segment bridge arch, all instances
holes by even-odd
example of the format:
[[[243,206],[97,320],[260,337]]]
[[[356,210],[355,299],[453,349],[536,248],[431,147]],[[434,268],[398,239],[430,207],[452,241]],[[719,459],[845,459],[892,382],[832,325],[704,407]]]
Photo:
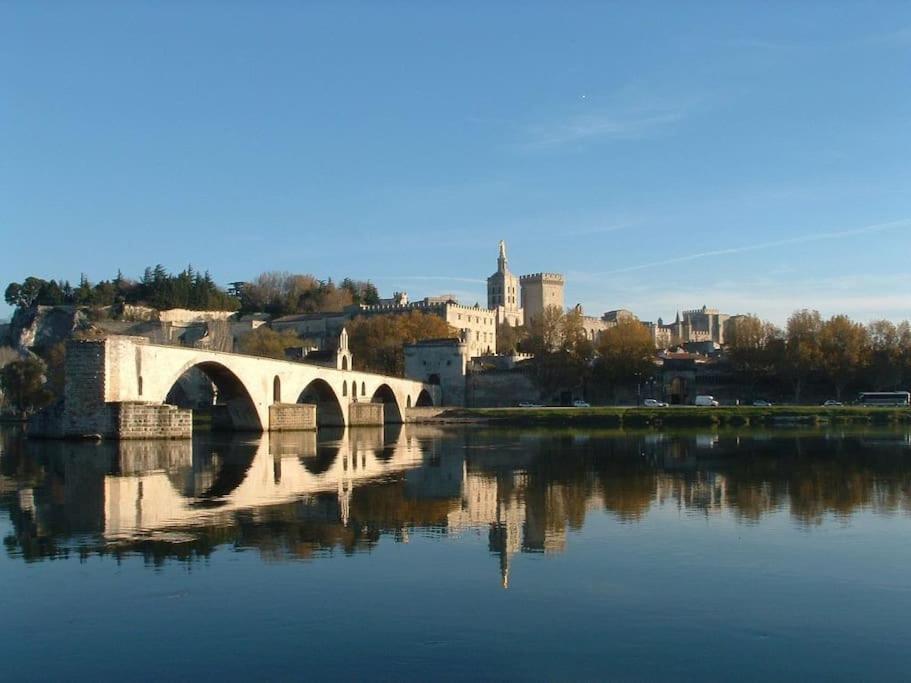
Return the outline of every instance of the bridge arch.
[[[398,399],[389,385],[384,383],[379,386],[372,395],[371,402],[376,403],[382,403],[384,407],[384,423],[401,423],[404,421]]]
[[[328,426],[345,427],[346,421],[342,405],[335,391],[325,380],[317,378],[311,381],[301,392],[296,402],[316,405],[316,417],[318,426]]]
[[[433,400],[430,394],[426,389],[422,389],[418,396],[416,403],[416,407],[431,407],[434,405]]]
[[[222,363],[212,360],[193,361],[185,365],[165,384],[167,392],[163,402],[184,407],[199,407],[185,404],[189,398],[181,385],[182,380],[196,372],[202,373],[215,387],[212,406],[212,421],[213,429],[230,429],[236,431],[253,431],[262,432],[266,427],[261,420],[254,401],[243,381],[230,369]]]
[[[273,382],[273,403],[281,403],[281,381],[279,376],[275,375]]]

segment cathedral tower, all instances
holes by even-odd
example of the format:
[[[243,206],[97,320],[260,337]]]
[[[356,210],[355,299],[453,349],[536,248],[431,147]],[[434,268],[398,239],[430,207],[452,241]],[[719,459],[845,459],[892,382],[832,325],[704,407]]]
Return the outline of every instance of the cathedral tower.
[[[523,324],[523,317],[520,303],[519,278],[509,271],[505,240],[499,242],[498,264],[497,271],[487,279],[488,309],[497,311],[497,319],[499,325],[505,322],[515,326]]]

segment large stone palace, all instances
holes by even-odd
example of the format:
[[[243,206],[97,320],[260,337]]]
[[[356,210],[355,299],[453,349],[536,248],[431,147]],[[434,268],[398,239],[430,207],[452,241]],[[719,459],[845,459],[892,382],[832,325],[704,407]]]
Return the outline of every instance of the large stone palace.
[[[285,316],[271,321],[275,330],[291,330],[323,349],[332,348],[348,321],[357,316],[393,315],[419,311],[440,317],[456,330],[469,358],[492,355],[497,352],[497,327],[504,324],[519,326],[528,324],[550,306],[565,311],[565,277],[560,273],[545,272],[517,275],[510,271],[505,240],[498,244],[497,271],[487,278],[487,307],[461,305],[453,294],[431,297],[409,302],[407,293],[398,292],[391,298],[374,305],[355,304],[340,311]],[[678,313],[674,322],[666,324],[659,318],[657,323],[641,321],[648,329],[657,348],[696,342],[723,344],[729,316],[704,306],[700,309],[689,310]],[[595,343],[603,332],[625,321],[640,321],[632,311],[625,309],[610,310],[599,317],[586,315],[578,304],[574,309],[580,313],[585,334]]]

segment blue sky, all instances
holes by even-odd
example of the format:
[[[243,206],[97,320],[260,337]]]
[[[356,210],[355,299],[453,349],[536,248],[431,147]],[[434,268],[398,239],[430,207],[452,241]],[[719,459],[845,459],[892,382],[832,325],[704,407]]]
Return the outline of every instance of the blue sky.
[[[226,2],[2,3],[0,9],[0,280],[4,284],[28,276],[104,279],[118,270],[136,278],[146,265],[207,268],[222,284],[274,269],[373,280],[385,294],[403,288],[413,297],[452,291],[468,304],[485,301],[483,280],[495,269],[497,240],[506,239],[515,272],[556,271],[567,275],[567,305],[581,303],[589,314],[626,306],[647,320],[707,304],[732,313],[754,312],[781,323],[798,306],[868,318],[911,319],[911,3],[441,3]]]

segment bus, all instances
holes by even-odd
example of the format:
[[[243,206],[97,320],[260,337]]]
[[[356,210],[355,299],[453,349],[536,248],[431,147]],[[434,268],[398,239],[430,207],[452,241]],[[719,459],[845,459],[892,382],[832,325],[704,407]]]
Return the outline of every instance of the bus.
[[[873,406],[907,406],[911,405],[911,393],[905,391],[903,392],[864,392],[858,395],[858,405]]]

